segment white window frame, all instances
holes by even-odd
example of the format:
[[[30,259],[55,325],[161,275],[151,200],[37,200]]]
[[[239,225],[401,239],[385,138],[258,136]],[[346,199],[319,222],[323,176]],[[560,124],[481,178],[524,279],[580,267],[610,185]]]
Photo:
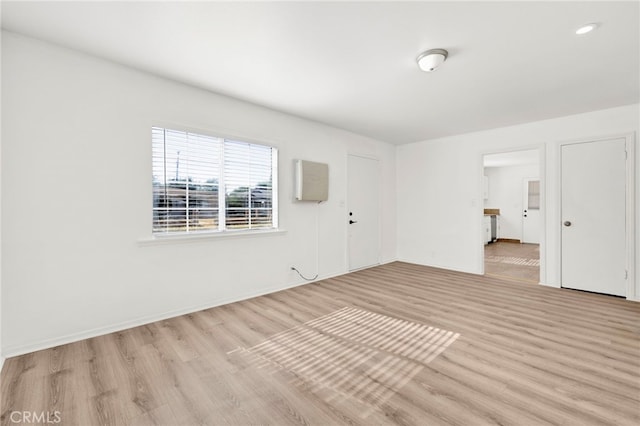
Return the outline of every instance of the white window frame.
[[[220,156],[218,188],[218,224],[217,229],[168,231],[156,231],[153,226],[155,205],[152,203],[151,241],[159,239],[164,240],[196,239],[212,237],[253,235],[283,233],[279,226],[279,219],[278,210],[279,204],[278,181],[278,164],[279,152],[277,147],[266,143],[253,141],[246,138],[223,135],[216,135],[208,131],[186,129],[179,126],[159,126],[153,125],[152,130],[156,129],[180,132],[217,139],[220,144]],[[265,226],[253,228],[244,227],[235,229],[227,228],[226,217],[227,209],[226,200],[227,191],[225,179],[225,142],[245,143],[251,146],[257,146],[271,149],[271,226]],[[249,224],[251,220],[251,204],[248,205]],[[166,168],[166,152],[164,152],[164,159]],[[186,209],[190,209],[187,204]],[[141,242],[145,242],[144,238]]]

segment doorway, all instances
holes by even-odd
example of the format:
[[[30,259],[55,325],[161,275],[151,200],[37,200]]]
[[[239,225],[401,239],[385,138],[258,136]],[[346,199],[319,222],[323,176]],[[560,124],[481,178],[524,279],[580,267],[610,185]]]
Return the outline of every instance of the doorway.
[[[540,245],[544,231],[542,217],[542,194],[540,148],[487,154],[483,155],[484,203],[484,224],[493,223],[495,227],[491,232],[492,238],[483,240],[484,275],[510,279],[514,281],[536,284],[540,283]]]

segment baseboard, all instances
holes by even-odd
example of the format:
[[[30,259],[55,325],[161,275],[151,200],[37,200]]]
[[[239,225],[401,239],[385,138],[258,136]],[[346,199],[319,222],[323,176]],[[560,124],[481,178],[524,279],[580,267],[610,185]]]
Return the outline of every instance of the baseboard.
[[[122,322],[108,326],[96,328],[51,339],[40,341],[36,343],[4,347],[2,352],[7,358],[33,352],[79,341],[136,327],[203,310],[265,295],[328,279],[349,273],[351,271],[336,271],[336,272],[325,274],[312,281],[299,281],[282,286],[276,286],[264,289],[258,292],[241,295],[233,298],[215,300],[185,308],[166,312],[160,314],[147,316],[128,321]],[[389,259],[380,263],[380,265],[394,262],[398,259]]]
[[[107,326],[70,334],[29,344],[3,347],[3,354],[7,357],[12,357],[79,341],[136,327],[203,310],[261,296],[311,283],[312,282],[297,282],[289,285],[266,288],[258,292],[242,295],[232,298],[215,300],[189,307],[166,312],[159,314],[147,316]],[[342,272],[320,277],[313,282],[318,281],[340,275],[342,275],[346,272]]]
[[[0,356],[0,372],[1,374],[2,370],[4,364],[5,358],[2,356]]]
[[[96,328],[51,339],[40,341],[36,343],[4,347],[3,354],[7,357],[17,356],[33,352],[79,341],[136,327],[203,310],[273,293],[331,278],[349,273],[349,272],[340,271],[323,275],[312,281],[290,283],[290,284],[282,286],[276,286],[264,289],[258,292],[241,295],[233,298],[215,300],[185,308],[166,312],[160,314],[147,316],[128,321],[122,322],[108,326]],[[389,263],[396,260],[391,260],[384,263]]]
[[[499,238],[495,241],[497,242],[514,243],[520,244],[521,242],[521,240],[517,239]]]
[[[484,275],[481,271],[475,269],[471,269],[457,268],[450,266],[433,263],[425,263],[420,261],[410,260],[406,260],[398,259],[397,261],[410,264],[429,267],[444,270],[470,274],[477,275]]]

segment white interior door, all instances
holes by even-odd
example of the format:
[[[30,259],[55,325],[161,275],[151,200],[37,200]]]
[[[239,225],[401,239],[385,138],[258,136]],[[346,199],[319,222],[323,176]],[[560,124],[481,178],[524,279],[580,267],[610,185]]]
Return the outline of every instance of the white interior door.
[[[626,143],[624,138],[564,145],[561,149],[561,213],[562,219],[561,230],[561,278],[563,287],[621,296],[626,295],[626,162]]]
[[[523,198],[522,231],[522,242],[540,244],[541,228],[540,201],[540,182],[539,178],[525,178],[524,181]]]
[[[379,264],[380,241],[379,214],[379,165],[377,160],[356,156],[348,155],[348,186],[347,190],[348,204],[348,261],[350,270],[355,270]]]

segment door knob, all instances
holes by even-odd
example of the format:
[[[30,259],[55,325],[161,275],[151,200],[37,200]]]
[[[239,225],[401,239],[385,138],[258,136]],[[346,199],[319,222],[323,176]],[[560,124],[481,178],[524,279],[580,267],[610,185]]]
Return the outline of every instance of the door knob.
[[[566,221],[562,224],[564,224],[564,226],[568,227],[572,225],[572,224],[570,221]]]
[[[353,224],[357,223],[357,221],[351,220],[349,220],[349,224]]]

